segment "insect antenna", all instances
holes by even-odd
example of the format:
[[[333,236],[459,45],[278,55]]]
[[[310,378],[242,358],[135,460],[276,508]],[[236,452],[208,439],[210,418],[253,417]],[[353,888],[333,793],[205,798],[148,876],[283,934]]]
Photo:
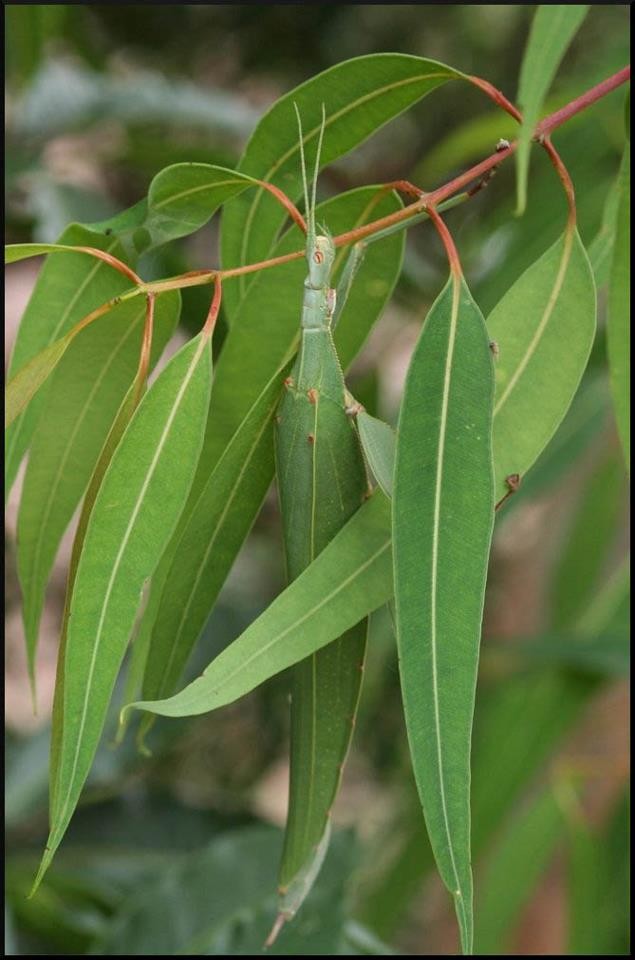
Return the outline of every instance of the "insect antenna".
[[[326,121],[325,105],[322,102],[322,117],[316,154],[313,179],[310,217],[311,227],[315,232],[315,220],[316,198],[317,183],[323,139]]]
[[[315,232],[314,221],[309,200],[308,186],[304,148],[304,142],[301,118],[297,104],[294,100],[294,108],[296,113],[299,135],[299,143],[301,166],[303,186],[305,210],[305,215],[307,219],[308,232],[308,236],[314,236]]]

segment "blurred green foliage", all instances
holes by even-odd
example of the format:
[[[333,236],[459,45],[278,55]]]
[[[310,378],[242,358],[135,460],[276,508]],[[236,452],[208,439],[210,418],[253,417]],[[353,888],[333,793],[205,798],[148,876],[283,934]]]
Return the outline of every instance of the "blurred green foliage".
[[[338,61],[370,52],[396,51],[429,57],[486,78],[514,99],[532,5],[77,5],[5,6],[7,71],[6,156],[7,241],[53,241],[68,222],[100,220],[138,201],[162,166],[189,159],[234,166],[257,120],[277,96]],[[156,953],[159,923],[183,924],[181,942],[202,954],[256,952],[273,914],[274,879],[281,838],[254,815],[256,789],[286,749],[286,681],[279,677],[244,700],[210,717],[157,723],[151,761],[140,760],[131,739],[116,751],[104,743],[67,842],[37,898],[25,900],[46,828],[48,733],[9,737],[7,773],[7,955],[116,953]],[[508,893],[507,925],[487,935],[503,948],[556,848],[568,859],[569,951],[628,953],[626,903],[620,894],[626,846],[625,799],[600,829],[555,813],[547,765],[592,699],[626,669],[625,488],[608,397],[603,339],[603,273],[598,259],[600,334],[582,387],[557,436],[497,522],[497,543],[522,536],[532,509],[548,504],[567,521],[540,526],[539,564],[550,572],[536,637],[498,638],[496,626],[517,591],[494,553],[488,591],[487,624],[475,727],[474,822],[477,876],[486,876],[487,856],[505,858],[505,841],[520,816],[529,850],[544,807],[554,838],[529,886],[508,891],[504,875],[486,881],[488,903]],[[374,935],[422,953],[430,931],[411,912],[433,863],[408,768],[391,619],[386,609],[373,618],[370,655],[352,765],[362,763],[362,786],[389,808],[361,845],[342,835],[299,921],[274,953],[391,953]],[[488,153],[514,126],[477,91],[451,83],[324,172],[319,189],[328,196],[358,185],[403,177],[431,189]],[[546,158],[536,152],[531,165],[528,210],[516,220],[513,164],[505,165],[485,191],[447,215],[472,289],[485,316],[518,275],[557,237],[566,214],[561,188]],[[616,92],[557,132],[554,138],[576,184],[581,236],[588,246],[598,234],[623,144],[623,91]],[[269,500],[188,670],[189,677],[244,628],[281,587],[282,567],[276,510]],[[547,97],[549,111],[623,66],[629,55],[627,6],[594,4]],[[444,281],[444,256],[428,225],[410,231],[405,267],[395,298],[400,320],[412,325],[422,317]],[[219,258],[215,223],[145,260],[141,272],[148,278],[214,265]],[[380,352],[370,349],[352,389],[375,414],[394,419]],[[191,332],[200,327],[208,304],[204,291],[184,291],[183,325]],[[216,923],[215,903],[227,921]]]

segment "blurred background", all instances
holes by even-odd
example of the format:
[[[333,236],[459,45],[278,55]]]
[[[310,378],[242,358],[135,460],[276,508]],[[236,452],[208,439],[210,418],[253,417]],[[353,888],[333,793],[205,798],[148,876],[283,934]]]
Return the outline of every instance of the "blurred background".
[[[473,749],[473,823],[479,952],[517,954],[628,954],[628,598],[627,485],[608,394],[604,334],[608,257],[601,225],[609,190],[617,174],[623,142],[624,91],[620,89],[566,125],[553,137],[576,184],[581,237],[589,249],[598,284],[599,332],[581,388],[555,438],[497,520],[488,586]],[[488,79],[513,100],[533,5],[107,5],[6,6],[6,242],[54,241],[67,223],[99,221],[138,201],[160,168],[186,159],[234,166],[259,117],[282,93],[344,58],[391,50],[425,56]],[[48,593],[38,660],[39,710],[32,714],[14,556],[20,477],[10,495],[6,522],[7,954],[161,954],[180,929],[179,953],[257,954],[275,909],[272,893],[286,803],[288,727],[285,677],[278,677],[231,707],[189,721],[158,721],[149,758],[139,757],[133,739],[113,748],[116,711],[68,835],[36,899],[25,900],[46,834],[49,723],[71,530],[62,544]],[[372,618],[369,660],[356,735],[333,819],[341,828],[315,890],[276,952],[302,954],[455,954],[458,942],[448,898],[437,879],[410,772],[391,619],[384,609]],[[498,138],[513,135],[513,123],[476,90],[449,83],[323,173],[319,187],[323,198],[362,184],[406,178],[430,190],[493,151]],[[510,284],[560,234],[567,212],[558,182],[545,156],[533,152],[528,210],[522,220],[514,219],[514,165],[506,164],[485,191],[447,215],[473,293],[486,316]],[[371,412],[395,423],[408,358],[426,312],[445,280],[444,256],[426,225],[410,230],[403,273],[393,298],[351,371],[351,389]],[[233,570],[187,672],[192,677],[269,603],[284,584],[280,528],[274,489]],[[593,5],[548,94],[549,113],[629,61],[629,8]],[[195,235],[152,254],[138,269],[146,278],[216,265],[218,218]],[[6,360],[40,265],[27,260],[6,269]],[[171,350],[203,323],[207,296],[186,292],[181,326]]]

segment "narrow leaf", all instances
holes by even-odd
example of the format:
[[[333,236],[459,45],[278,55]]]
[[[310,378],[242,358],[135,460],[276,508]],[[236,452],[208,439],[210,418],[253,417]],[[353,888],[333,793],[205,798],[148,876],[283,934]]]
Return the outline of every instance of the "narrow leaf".
[[[517,177],[517,214],[523,213],[526,205],[528,169],[531,140],[547,93],[562,59],[588,11],[589,5],[540,5],[535,14],[521,68],[518,95],[519,106],[523,114],[523,121],[520,128],[516,155]]]
[[[33,292],[22,318],[12,353],[8,374],[10,379],[43,349],[58,340],[89,312],[130,287],[130,281],[103,262],[94,260],[84,253],[51,253],[43,265]],[[46,386],[31,402],[25,410],[8,429],[5,439],[5,497],[7,496],[43,408]],[[68,227],[59,238],[63,245],[85,245],[98,248],[119,257],[123,257],[123,251],[116,237],[103,235],[76,224]]]
[[[234,701],[278,673],[329,643],[392,597],[389,502],[379,490],[358,511],[309,567],[281,593],[256,621],[209,665],[202,675],[174,696],[166,700],[138,702],[130,706],[165,716],[185,716],[201,714]]]
[[[304,126],[304,145],[308,167],[312,167],[324,103],[326,123],[320,164],[324,167],[363,142],[386,123],[444,83],[463,76],[448,66],[423,58],[401,54],[383,53],[359,57],[339,63],[308,80],[279,99],[260,121],[248,143],[239,166],[241,172],[277,185],[295,200],[301,193],[299,146],[293,103],[297,104]],[[227,267],[258,261],[270,255],[279,229],[285,218],[284,212],[263,189],[246,198],[239,198],[226,210],[222,230],[223,265]],[[228,287],[226,304],[232,321],[239,302],[250,285],[250,278],[243,278],[232,289]]]
[[[396,432],[389,425],[365,412],[357,415],[356,420],[363,449],[371,470],[381,488],[387,496],[391,497],[393,492],[393,479],[396,439]]]
[[[69,613],[64,666],[64,708],[55,815],[35,886],[39,883],[65,831],[90,768],[100,738],[114,684],[133,625],[143,584],[151,575],[177,522],[194,475],[208,403],[211,377],[211,348],[209,339],[201,334],[179,351],[141,402],[110,462],[92,510],[75,579]]]
[[[464,954],[472,952],[472,882],[470,860],[470,744],[486,574],[494,514],[494,498],[491,456],[493,380],[492,358],[482,317],[461,277],[452,277],[430,310],[409,367],[399,421],[393,505],[396,620],[402,692],[412,763],[433,851],[442,879],[454,897]]]
[[[23,614],[29,659],[32,670],[45,588],[61,538],[85,490],[114,417],[137,370],[145,312],[145,300],[124,303],[83,331],[73,343],[56,370],[48,392],[46,417],[36,429],[31,446],[19,511],[17,533],[17,561],[23,601]],[[151,365],[155,362],[173,331],[178,318],[179,295],[170,293],[158,298],[155,309]]]
[[[627,467],[630,472],[630,239],[630,141],[626,141],[618,183],[618,213],[613,255],[609,283],[607,332],[607,346],[610,380],[616,421]]]
[[[65,655],[69,621],[70,605],[77,569],[81,555],[89,519],[104,476],[117,447],[141,398],[141,389],[135,381],[125,396],[109,431],[92,475],[84,499],[71,554],[68,576],[63,618],[58,656],[52,715],[49,772],[49,813],[50,823],[54,822],[58,808],[57,802],[60,771],[60,754],[64,716],[64,689]]]
[[[498,344],[498,357],[495,363],[496,385],[493,444],[497,501],[509,491],[505,479],[513,474],[525,475],[549,441],[567,412],[585,369],[595,334],[596,296],[592,271],[577,231],[567,232],[514,283],[491,313],[487,321],[489,336]]]

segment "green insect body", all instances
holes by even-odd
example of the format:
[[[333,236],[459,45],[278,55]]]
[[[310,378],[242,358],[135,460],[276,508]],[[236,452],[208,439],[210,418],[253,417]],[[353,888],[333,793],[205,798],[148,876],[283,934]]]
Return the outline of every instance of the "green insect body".
[[[331,330],[336,293],[328,286],[335,250],[330,237],[315,235],[310,224],[307,239],[308,275],[305,286],[300,349],[294,367],[286,382],[276,421],[275,442],[278,484],[289,581],[296,579],[332,539],[362,503],[369,488],[361,448]],[[344,635],[292,669],[291,762],[288,818],[280,873],[281,917],[287,920],[296,912],[317,874],[328,843],[329,817],[352,736],[361,683],[367,636],[366,618]]]

